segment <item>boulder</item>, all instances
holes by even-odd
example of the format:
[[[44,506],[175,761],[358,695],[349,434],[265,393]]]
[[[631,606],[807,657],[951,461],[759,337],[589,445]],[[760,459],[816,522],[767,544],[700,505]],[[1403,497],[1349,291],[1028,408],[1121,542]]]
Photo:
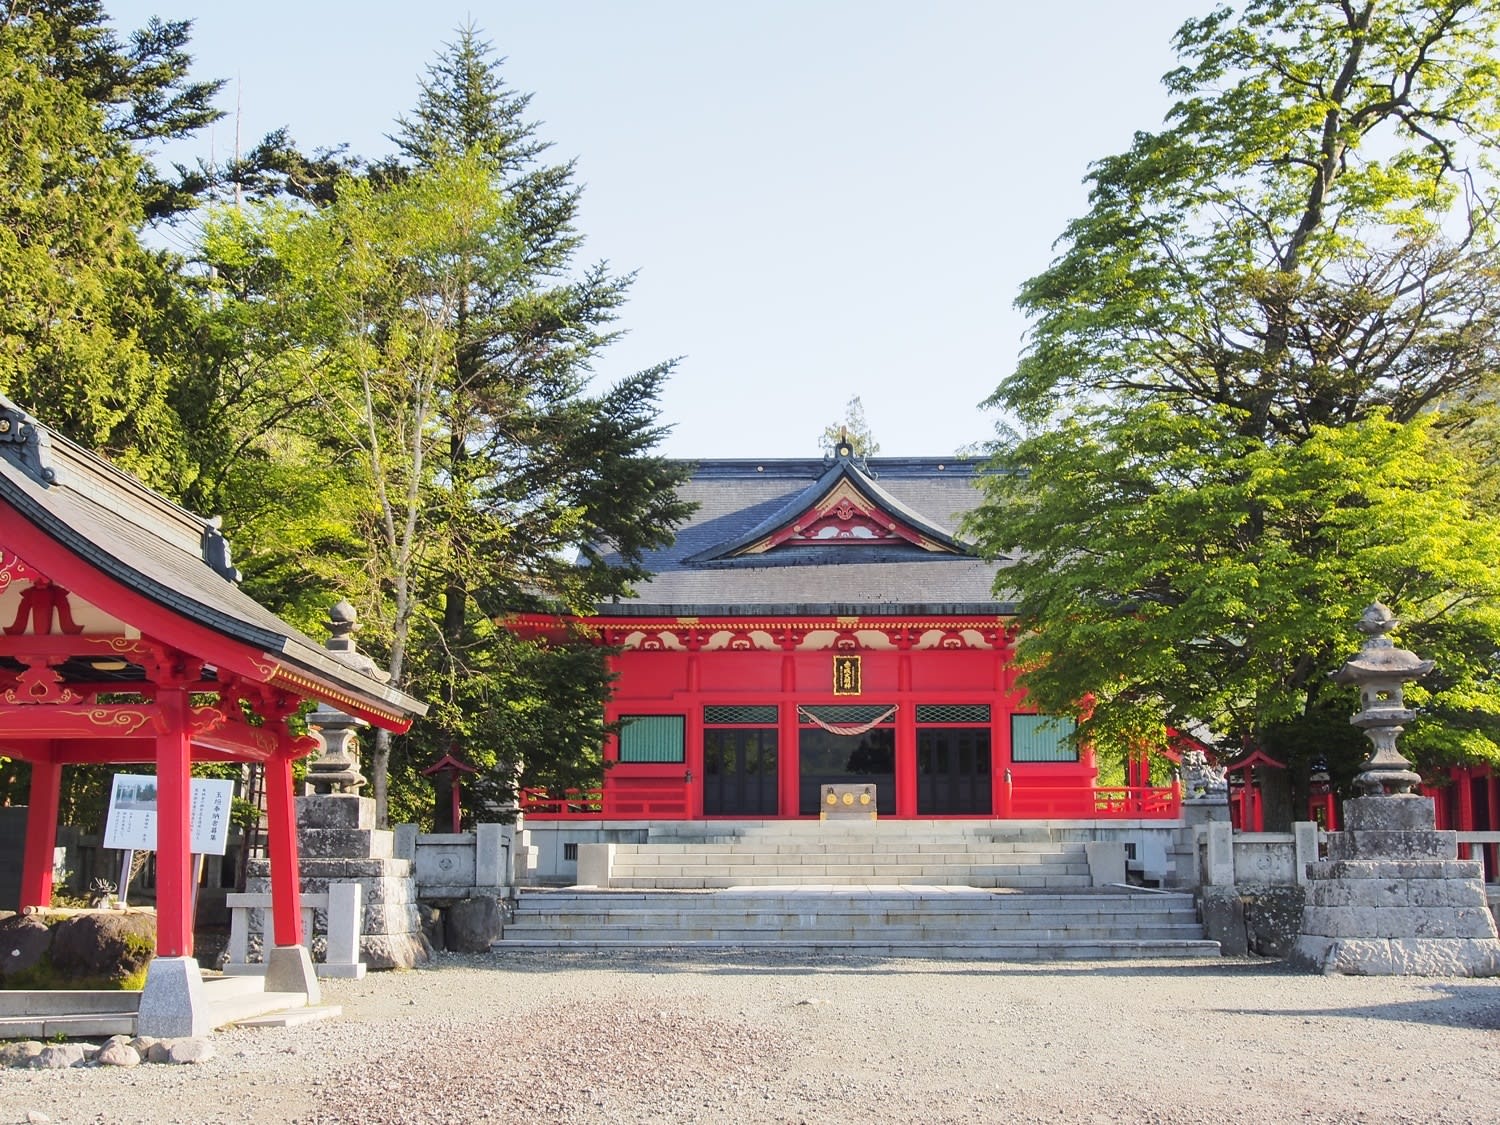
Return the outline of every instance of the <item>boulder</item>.
[[[83,1064],[86,1058],[86,1049],[82,1043],[62,1043],[45,1045],[41,1051],[30,1060],[29,1066],[33,1069],[65,1069]]]
[[[483,953],[489,951],[492,943],[500,938],[503,931],[503,920],[498,901],[493,897],[481,896],[461,900],[445,910],[443,915],[445,948],[453,952]]]
[[[444,938],[443,919],[441,911],[433,906],[421,903],[418,908],[421,928],[424,935],[429,944],[435,948],[445,948]]]
[[[34,1039],[0,1044],[0,1067],[24,1067],[29,1065],[31,1059],[39,1055],[45,1045]]]
[[[153,913],[102,911],[80,914],[61,923],[54,930],[50,954],[53,967],[60,975],[79,980],[122,982],[143,973],[154,954],[156,943],[156,919]]]
[[[141,1061],[141,1055],[126,1042],[110,1042],[101,1047],[94,1056],[94,1060],[101,1066],[109,1066],[132,1067],[139,1065]]]
[[[200,1037],[178,1039],[171,1041],[166,1062],[174,1064],[196,1064],[205,1062],[213,1058],[215,1053],[212,1043],[206,1038]]]
[[[32,916],[12,915],[0,921],[0,985],[8,978],[36,968],[44,959],[52,942],[52,931],[42,919]]]
[[[433,953],[425,935],[420,932],[409,934],[364,935],[360,941],[360,957],[371,970],[408,969],[429,962]]]

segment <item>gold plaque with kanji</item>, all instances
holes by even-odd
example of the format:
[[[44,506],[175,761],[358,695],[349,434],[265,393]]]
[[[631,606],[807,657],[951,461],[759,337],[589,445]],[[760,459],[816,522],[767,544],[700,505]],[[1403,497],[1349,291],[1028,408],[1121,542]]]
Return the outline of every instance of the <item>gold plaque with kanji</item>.
[[[834,674],[833,695],[861,695],[861,657],[857,655],[835,655],[833,668]]]

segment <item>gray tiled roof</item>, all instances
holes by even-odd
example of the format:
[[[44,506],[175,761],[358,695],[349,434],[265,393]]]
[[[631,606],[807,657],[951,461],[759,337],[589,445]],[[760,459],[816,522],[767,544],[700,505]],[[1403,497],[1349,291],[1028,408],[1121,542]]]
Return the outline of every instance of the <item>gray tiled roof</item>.
[[[702,615],[728,612],[767,615],[804,614],[1006,614],[1014,608],[992,592],[1001,564],[968,554],[937,554],[906,543],[895,546],[862,542],[785,547],[759,555],[723,556],[801,514],[816,498],[811,487],[829,479],[832,463],[825,460],[708,460],[696,462],[691,480],[679,491],[683,500],[699,505],[672,545],[645,558],[654,577],[638,586],[637,597],[601,605],[598,612],[607,616]],[[888,497],[897,507],[892,516],[949,535],[981,498],[976,482],[981,470],[972,461],[937,458],[871,458],[866,466],[852,462],[851,471],[872,497]]]
[[[182,509],[102,459],[43,427],[0,395],[0,426],[9,421],[8,434],[14,437],[20,426],[33,426],[34,436],[27,442],[0,440],[0,500],[44,533],[105,574],[181,616],[311,674],[314,679],[411,715],[426,713],[422,703],[333,659],[325,648],[246,595],[229,577],[228,551],[214,524]]]

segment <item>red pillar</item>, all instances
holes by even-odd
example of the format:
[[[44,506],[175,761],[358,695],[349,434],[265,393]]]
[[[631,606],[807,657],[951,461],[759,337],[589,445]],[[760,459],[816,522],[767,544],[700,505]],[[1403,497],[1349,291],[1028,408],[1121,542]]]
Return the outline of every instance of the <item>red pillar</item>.
[[[894,767],[896,792],[895,808],[897,817],[910,818],[918,815],[917,788],[917,737],[914,698],[912,694],[911,655],[905,651],[898,655],[898,709],[896,718]]]
[[[797,818],[800,814],[800,770],[799,721],[795,696],[796,682],[795,660],[786,641],[781,661],[781,696],[778,715],[778,814],[784,818]]]
[[[1458,771],[1456,781],[1458,788],[1458,808],[1457,823],[1453,826],[1457,831],[1475,831],[1475,814],[1473,798],[1472,769],[1465,767]],[[1478,858],[1477,850],[1471,845],[1460,845],[1459,855],[1464,858]]]
[[[32,770],[27,818],[26,839],[21,876],[19,906],[50,907],[53,888],[53,864],[59,803],[61,764],[38,760],[31,763]]]
[[[279,749],[265,764],[265,771],[274,940],[276,947],[302,945],[303,935],[300,890],[300,868],[297,842],[291,754]]]
[[[704,733],[702,697],[694,693],[689,695],[686,709],[683,786],[683,805],[687,819],[701,819],[703,815],[704,768]]]
[[[163,957],[190,957],[193,953],[193,868],[190,846],[191,763],[187,692],[179,688],[162,688],[156,698],[168,728],[156,737],[157,805],[157,955]]]

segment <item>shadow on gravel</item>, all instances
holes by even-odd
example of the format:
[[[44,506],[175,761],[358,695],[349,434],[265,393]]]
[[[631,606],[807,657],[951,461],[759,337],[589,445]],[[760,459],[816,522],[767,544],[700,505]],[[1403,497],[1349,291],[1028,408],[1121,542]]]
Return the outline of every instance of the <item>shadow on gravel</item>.
[[[1387,1021],[1415,1025],[1419,1024],[1469,1030],[1500,1030],[1500,991],[1491,983],[1433,983],[1429,985],[1430,995],[1424,999],[1362,1005],[1299,1009],[1266,1009],[1220,1008],[1214,1010],[1224,1014],[1271,1017],[1280,1019],[1299,1018],[1337,1018]],[[1373,985],[1383,978],[1366,978]],[[1402,978],[1409,982],[1418,978]]]

